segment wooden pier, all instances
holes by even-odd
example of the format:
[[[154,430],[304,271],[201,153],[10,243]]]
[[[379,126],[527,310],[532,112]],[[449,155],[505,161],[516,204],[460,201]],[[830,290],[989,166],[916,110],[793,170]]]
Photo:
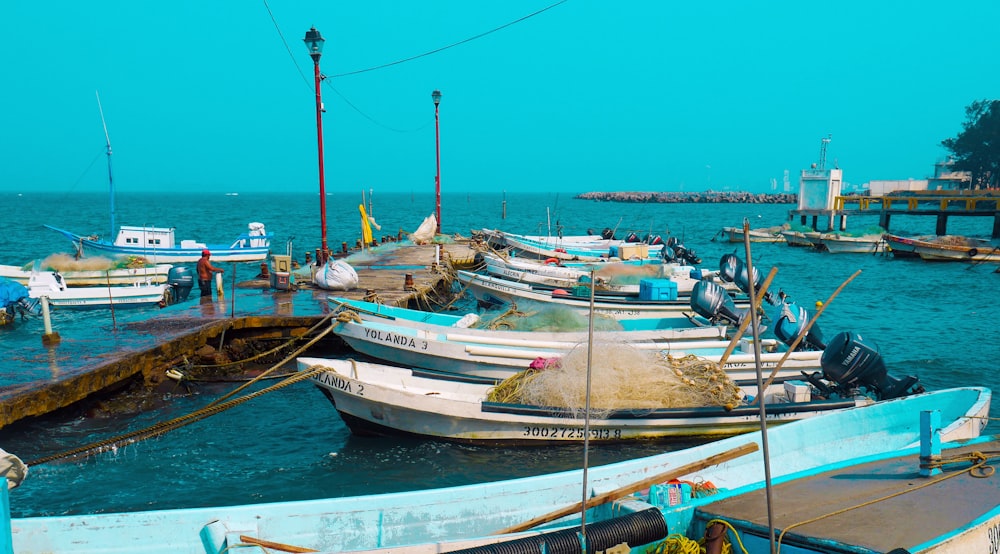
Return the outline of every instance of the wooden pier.
[[[808,225],[817,230],[847,229],[847,216],[878,215],[880,227],[889,231],[892,215],[937,217],[935,231],[937,235],[946,235],[948,219],[952,217],[993,217],[991,237],[1000,239],[1000,191],[915,191],[904,194],[893,194],[882,196],[866,196],[848,195],[836,196],[832,209],[814,209],[794,210],[790,211],[790,220],[798,219],[802,225]],[[825,220],[827,224],[826,229],[819,229],[818,225]]]
[[[25,381],[0,388],[0,429],[26,418],[41,416],[138,384],[152,387],[167,380],[166,372],[183,361],[223,352],[223,348],[258,340],[295,342],[330,314],[328,296],[371,300],[397,306],[434,309],[433,303],[450,296],[455,269],[471,263],[476,253],[466,241],[436,245],[391,244],[345,258],[359,275],[359,287],[344,291],[328,291],[302,281],[291,290],[273,290],[265,278],[241,282],[220,298],[192,298],[116,329],[113,342],[106,339],[106,330],[94,327],[87,336],[68,336],[65,332],[60,343],[44,346],[40,337],[35,346],[8,353],[5,370],[10,375],[25,375]]]

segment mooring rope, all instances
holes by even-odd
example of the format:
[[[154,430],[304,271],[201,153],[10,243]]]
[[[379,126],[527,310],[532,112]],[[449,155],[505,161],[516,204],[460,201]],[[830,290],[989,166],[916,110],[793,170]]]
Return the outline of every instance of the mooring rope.
[[[277,352],[297,342],[302,340],[309,335],[335,315],[331,312],[325,316],[301,335],[290,338],[281,344],[269,350],[244,359],[219,364],[195,365],[194,364],[185,366],[190,369],[201,369],[222,368],[251,362]]]

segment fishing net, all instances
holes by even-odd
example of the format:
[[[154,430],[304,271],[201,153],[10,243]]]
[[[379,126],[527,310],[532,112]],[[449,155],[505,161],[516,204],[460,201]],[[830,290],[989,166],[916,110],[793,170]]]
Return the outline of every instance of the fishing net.
[[[716,406],[735,407],[741,402],[742,392],[716,363],[693,356],[677,358],[621,343],[594,344],[591,362],[591,415],[597,418],[613,410]],[[583,414],[586,406],[588,349],[586,345],[579,345],[563,357],[540,369],[529,369],[505,380],[492,389],[488,396],[488,401],[558,407],[572,410],[578,418]]]
[[[630,264],[608,264],[601,266],[596,266],[595,273],[598,278],[609,285],[638,285],[642,279],[653,278],[663,278],[664,264],[644,264],[640,265]]]
[[[50,255],[43,259],[40,264],[43,269],[65,272],[74,271],[103,271],[119,269],[132,269],[150,267],[154,266],[146,258],[139,256],[126,256],[115,259],[99,256],[76,259],[73,255],[59,253]]]
[[[530,301],[522,301],[514,305],[488,310],[482,313],[477,327],[487,329],[549,332],[564,331],[586,331],[590,328],[587,315],[570,307]],[[610,331],[623,330],[622,325],[612,317],[604,317],[597,314],[594,320],[595,331]]]
[[[853,237],[880,236],[886,233],[886,230],[876,225],[853,231],[840,231],[835,234],[842,235],[840,236]]]

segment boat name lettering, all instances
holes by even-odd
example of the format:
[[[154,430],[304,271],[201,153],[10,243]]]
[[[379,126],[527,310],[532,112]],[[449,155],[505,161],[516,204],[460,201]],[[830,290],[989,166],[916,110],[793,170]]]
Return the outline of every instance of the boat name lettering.
[[[318,380],[322,383],[330,387],[335,388],[348,393],[360,396],[364,396],[363,391],[363,385],[359,384],[356,391],[353,391],[352,382],[331,371],[326,371],[319,375]]]
[[[992,554],[1000,554],[1000,523],[995,523],[988,528],[987,532],[989,544],[989,552]]]
[[[418,347],[417,342],[414,338],[389,332],[384,332],[380,330],[365,328],[364,331],[367,339],[390,343],[408,348],[415,349]],[[422,341],[422,349],[427,349],[427,341]]]
[[[636,309],[617,309],[595,308],[595,312],[603,314],[612,315],[619,315],[636,316],[640,315],[640,311]]]
[[[526,426],[523,429],[523,436],[535,438],[548,438],[557,440],[570,439],[568,440],[576,439],[581,440],[585,438],[584,428],[568,427]],[[619,441],[622,437],[622,433],[620,429],[590,429],[590,438],[597,440],[609,440],[614,439]]]

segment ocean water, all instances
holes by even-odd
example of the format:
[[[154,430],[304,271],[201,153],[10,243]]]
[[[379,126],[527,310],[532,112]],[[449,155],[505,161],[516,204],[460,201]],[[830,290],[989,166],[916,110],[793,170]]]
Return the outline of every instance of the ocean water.
[[[168,434],[80,460],[61,460],[32,467],[25,483],[11,494],[14,517],[108,512],[294,500],[418,489],[501,479],[579,467],[583,459],[582,447],[536,448],[488,448],[406,439],[352,437],[326,398],[313,386],[300,382]],[[932,263],[866,254],[825,254],[779,244],[753,244],[752,261],[763,273],[778,268],[772,291],[779,288],[804,305],[827,300],[854,272],[861,271],[828,306],[818,323],[826,337],[850,330],[877,344],[892,375],[917,375],[928,390],[977,384],[1000,390],[997,291],[1000,281],[995,266]],[[745,259],[744,246],[717,241],[722,226],[763,227],[785,223],[790,205],[710,204],[629,204],[576,200],[565,194],[507,194],[500,192],[442,195],[442,226],[445,233],[469,236],[472,229],[492,227],[529,234],[581,234],[613,227],[621,237],[628,232],[674,236],[703,259],[703,267],[715,269],[723,253],[735,252]],[[275,235],[274,250],[290,250],[298,261],[320,245],[319,200],[316,194],[117,195],[116,224],[173,226],[179,237],[222,243],[245,231],[249,222],[261,222]],[[180,389],[163,397],[157,408],[127,417],[69,412],[0,429],[0,447],[29,461],[187,414],[231,390],[235,384],[202,384],[189,395]],[[107,235],[110,230],[109,199],[102,194],[0,193],[10,231],[0,239],[0,263],[18,265],[72,248],[69,241],[42,226],[48,224],[82,233]],[[381,195],[366,191],[379,226],[374,237],[413,232],[434,209],[434,193]],[[327,196],[328,242],[333,250],[360,237],[359,193]],[[592,447],[588,459],[594,465],[660,452],[678,445],[635,444]],[[934,218],[894,216],[893,232],[932,235]],[[954,218],[948,223],[951,234],[984,235],[990,231],[987,218]],[[0,328],[0,344],[5,352],[16,347],[13,331]],[[877,224],[872,216],[850,219],[849,230]],[[260,268],[250,264],[240,267],[238,279],[253,277]],[[129,318],[156,315],[154,310],[133,313]],[[1000,417],[996,402],[991,417]],[[1000,429],[993,421],[987,431]]]

